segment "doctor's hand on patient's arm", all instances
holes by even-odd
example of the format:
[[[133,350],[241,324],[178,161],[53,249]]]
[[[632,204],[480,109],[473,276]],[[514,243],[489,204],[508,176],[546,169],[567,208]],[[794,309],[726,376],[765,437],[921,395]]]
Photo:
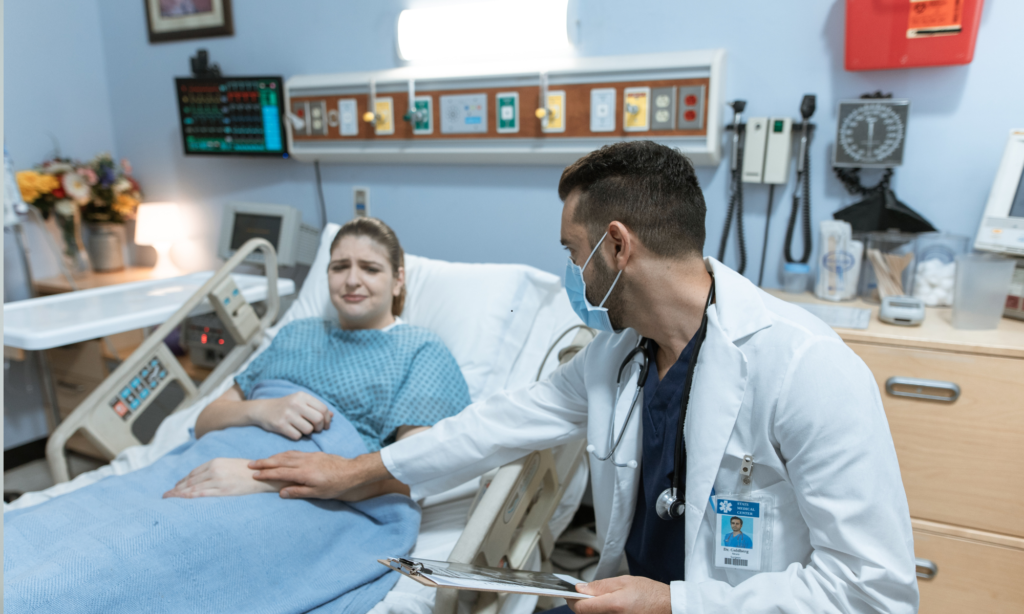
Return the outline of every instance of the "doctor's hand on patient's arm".
[[[671,594],[669,585],[645,578],[632,576],[622,576],[576,585],[577,592],[596,596],[593,598],[570,601],[568,605],[576,614],[602,614],[606,613],[637,614],[671,614]]]
[[[236,384],[204,409],[196,421],[195,430],[196,437],[200,438],[209,432],[235,426],[258,426],[269,432],[277,433],[295,441],[304,436],[330,428],[332,414],[325,404],[305,392],[297,392],[281,398],[269,399],[246,400],[239,386]]]
[[[248,459],[216,458],[196,468],[176,484],[174,488],[164,493],[163,498],[190,498],[220,496],[235,496],[268,492],[276,492],[288,484],[281,482],[256,481],[253,477],[253,471],[248,468]]]
[[[346,501],[357,501],[389,493],[409,494],[409,487],[393,478],[384,465],[378,452],[364,455],[351,459],[321,452],[310,453],[291,451],[248,463],[248,468],[257,470],[253,478],[260,481],[291,483],[280,490],[280,497],[285,498],[339,499]]]

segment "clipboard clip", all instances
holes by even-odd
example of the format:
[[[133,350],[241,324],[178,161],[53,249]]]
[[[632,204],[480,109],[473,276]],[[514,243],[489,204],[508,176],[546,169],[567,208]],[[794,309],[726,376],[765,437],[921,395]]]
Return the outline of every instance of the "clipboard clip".
[[[430,573],[430,569],[425,569],[422,563],[413,561],[403,558],[388,557],[388,566],[393,570],[401,572],[403,569],[411,575],[418,575],[422,572],[426,573]]]

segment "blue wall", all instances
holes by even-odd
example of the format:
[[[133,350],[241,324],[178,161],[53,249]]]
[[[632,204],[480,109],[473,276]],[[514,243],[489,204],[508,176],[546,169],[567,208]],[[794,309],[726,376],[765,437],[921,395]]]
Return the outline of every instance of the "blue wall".
[[[308,223],[318,223],[312,166],[291,161],[186,158],[182,155],[171,83],[174,76],[188,74],[188,57],[203,45],[227,73],[303,74],[388,68],[397,65],[393,33],[396,16],[409,0],[380,0],[370,3],[311,0],[284,5],[272,0],[234,2],[236,36],[151,45],[147,41],[143,3],[136,0],[74,1],[12,0],[7,3],[5,66],[8,144],[20,168],[50,153],[49,132],[59,137],[64,153],[84,157],[106,148],[131,159],[150,199],[174,199],[192,205],[199,237],[184,256],[191,267],[213,266],[220,204],[233,200],[289,203],[301,209]],[[821,131],[812,148],[814,219],[821,220],[852,200],[828,171],[836,101],[878,88],[912,100],[905,165],[893,183],[900,197],[946,231],[974,233],[1009,128],[1024,126],[1024,84],[1006,70],[1024,55],[1024,39],[1016,30],[1024,20],[1024,3],[998,0],[986,2],[975,59],[972,65],[850,74],[842,69],[844,2],[803,2],[799,10],[754,3],[654,0],[632,3],[628,12],[610,0],[581,0],[578,4],[580,53],[588,56],[723,47],[729,50],[726,96],[748,99],[748,115],[795,115],[803,93],[817,93]],[[370,186],[372,212],[395,226],[410,252],[450,259],[523,262],[560,273],[564,257],[556,244],[560,204],[554,190],[561,169],[550,167],[442,167],[325,165],[323,171],[329,219],[342,222],[350,217],[353,185]],[[728,174],[724,168],[699,170],[709,206],[707,253],[716,252],[727,198]],[[747,187],[747,230],[752,276],[759,258],[767,192],[763,186]],[[776,195],[766,281],[774,286],[788,207],[788,192]]]
[[[852,200],[828,171],[837,100],[881,89],[912,100],[905,167],[898,171],[893,185],[900,197],[944,230],[974,234],[1009,128],[1024,126],[1024,83],[1006,72],[1024,53],[1019,24],[1024,22],[1024,2],[990,0],[986,3],[974,63],[965,66],[859,73],[843,71],[844,2],[801,2],[799,9],[783,9],[776,3],[646,0],[628,5],[611,0],[578,2],[580,54],[591,56],[723,47],[729,51],[726,96],[747,98],[749,115],[797,114],[802,94],[817,93],[821,132],[812,149],[814,220],[821,220]],[[123,0],[100,3],[117,151],[133,160],[150,198],[179,200],[196,206],[207,229],[193,250],[194,266],[211,264],[221,204],[234,199],[288,203],[301,208],[308,223],[318,223],[312,166],[288,161],[214,160],[182,157],[170,79],[188,72],[188,56],[203,45],[227,73],[301,74],[379,69],[396,66],[394,23],[406,0],[380,0],[370,3],[305,0],[281,14],[280,3],[269,0],[235,2],[235,37],[153,45],[146,41],[142,1]],[[554,191],[561,168],[544,168],[325,165],[323,171],[329,219],[340,222],[350,218],[353,185],[370,186],[372,213],[393,224],[410,252],[449,259],[527,263],[560,273],[565,258],[557,244],[560,204]],[[715,253],[724,218],[728,175],[725,168],[699,170],[709,207],[707,253]],[[747,189],[748,276],[755,275],[764,227],[766,188],[756,185]],[[776,285],[790,191],[776,195],[765,284]],[[734,249],[726,260],[735,263]]]

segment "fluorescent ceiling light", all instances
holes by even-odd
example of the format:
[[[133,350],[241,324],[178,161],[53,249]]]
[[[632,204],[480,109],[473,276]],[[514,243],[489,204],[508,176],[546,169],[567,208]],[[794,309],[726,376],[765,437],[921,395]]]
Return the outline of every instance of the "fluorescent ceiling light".
[[[402,59],[412,61],[455,60],[461,61],[565,55],[572,49],[567,32],[568,0],[500,0],[475,3],[407,9],[400,13],[397,26],[398,53]]]

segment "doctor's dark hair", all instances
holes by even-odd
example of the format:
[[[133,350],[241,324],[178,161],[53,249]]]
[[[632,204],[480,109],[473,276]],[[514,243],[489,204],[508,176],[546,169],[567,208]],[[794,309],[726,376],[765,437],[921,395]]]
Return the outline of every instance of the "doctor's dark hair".
[[[659,256],[674,257],[703,254],[706,206],[692,163],[677,150],[649,141],[630,141],[605,146],[581,158],[564,170],[559,183],[559,196],[564,202],[573,191],[579,190],[579,197],[573,220],[586,226],[591,245],[595,245],[612,221],[619,221],[635,233],[644,246]]]
[[[344,224],[332,240],[329,251],[332,252],[345,236],[365,236],[379,244],[386,251],[393,275],[397,275],[400,268],[404,268],[404,252],[396,235],[392,229],[382,221],[376,218],[356,218]],[[393,298],[391,311],[394,316],[401,315],[406,297],[406,285],[402,286],[399,296]]]

